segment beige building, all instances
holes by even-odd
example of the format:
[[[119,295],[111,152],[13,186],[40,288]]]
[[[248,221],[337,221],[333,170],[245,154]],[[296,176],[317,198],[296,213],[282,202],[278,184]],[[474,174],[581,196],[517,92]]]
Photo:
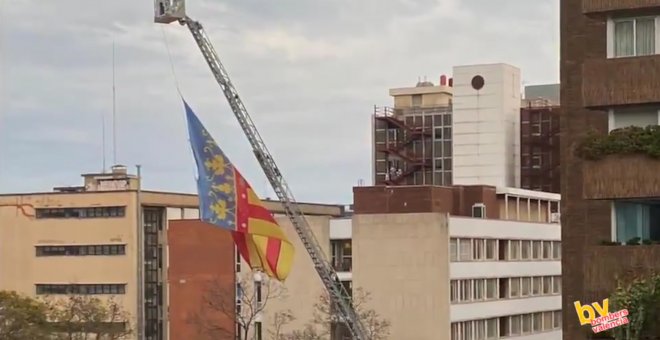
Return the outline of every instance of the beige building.
[[[11,290],[37,297],[48,295],[84,294],[104,298],[111,296],[121,303],[132,319],[126,320],[134,331],[138,325],[137,314],[144,313],[145,340],[170,339],[169,313],[183,314],[190,311],[172,311],[168,299],[171,293],[168,278],[171,263],[191,263],[185,259],[170,259],[167,232],[171,221],[199,219],[197,195],[139,190],[139,180],[122,166],[115,166],[111,173],[83,175],[84,185],[77,187],[59,187],[50,192],[11,194],[0,194],[0,290]],[[301,203],[301,208],[317,224],[327,224],[330,216],[340,216],[343,212],[342,206]],[[296,260],[304,268],[312,266],[296,235],[292,235],[298,249]],[[279,202],[265,200],[264,205],[275,213],[283,211]],[[298,270],[292,276],[296,282],[305,282],[306,271]],[[169,238],[171,242],[201,242],[205,240],[192,240],[179,234],[178,238]],[[232,259],[224,270],[233,274],[235,266]],[[303,291],[306,284],[291,284],[294,291]],[[141,216],[144,235],[139,235],[139,212]],[[177,298],[185,300],[186,291],[177,292]],[[303,301],[320,292],[310,290]],[[192,327],[177,320],[175,327]],[[301,301],[295,308],[305,311],[306,306]],[[140,302],[140,287],[144,287],[144,300]],[[177,277],[191,274],[178,269]],[[204,275],[207,268],[200,268],[199,272]],[[208,265],[213,266],[213,259],[208,259]],[[185,285],[183,280],[173,287]],[[144,243],[140,248],[140,237]],[[189,306],[178,304],[184,309]]]
[[[339,275],[339,279],[354,291],[359,287],[370,293],[369,307],[391,323],[389,339],[424,340],[457,340],[515,338],[526,340],[552,340],[561,338],[561,234],[558,216],[560,195],[519,189],[484,186],[455,186],[451,187],[409,186],[389,187],[354,187],[354,211],[339,218],[310,220],[318,240],[324,245],[329,244],[328,255]],[[272,328],[273,314],[289,309],[298,319],[284,327],[285,332],[303,328],[322,288],[307,255],[302,248],[298,248],[294,270],[285,284],[289,297],[270,301],[261,319],[264,337]],[[285,226],[287,231],[300,247],[293,230]],[[333,337],[338,340],[349,338]]]

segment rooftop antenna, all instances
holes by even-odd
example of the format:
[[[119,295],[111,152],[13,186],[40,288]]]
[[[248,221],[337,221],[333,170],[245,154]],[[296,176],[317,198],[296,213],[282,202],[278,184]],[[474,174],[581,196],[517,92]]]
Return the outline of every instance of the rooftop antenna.
[[[102,127],[102,173],[106,173],[106,168],[107,170],[106,163],[106,138],[105,119],[105,115],[101,113]]]
[[[112,54],[112,112],[112,131],[113,153],[113,164],[117,164],[116,141],[116,98],[115,75],[115,42],[113,39]]]

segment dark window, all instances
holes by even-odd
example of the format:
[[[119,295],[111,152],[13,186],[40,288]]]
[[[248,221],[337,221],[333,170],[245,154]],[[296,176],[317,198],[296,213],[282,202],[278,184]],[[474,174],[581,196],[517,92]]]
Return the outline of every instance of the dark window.
[[[104,207],[82,208],[36,208],[36,218],[40,219],[53,218],[92,218],[115,217],[125,217],[125,207],[122,206],[116,207]]]
[[[256,322],[255,325],[256,340],[262,340],[262,326],[261,322]]]
[[[71,294],[90,295],[113,294],[117,295],[120,294],[125,294],[125,284],[36,284],[36,291],[37,295],[60,295]]]
[[[261,303],[262,301],[262,285],[261,281],[256,281],[255,284],[255,289],[257,297],[257,303]]]
[[[443,129],[441,128],[436,128],[434,129],[435,133],[434,132],[435,136],[435,139],[438,140],[442,139],[442,135]]]
[[[40,257],[53,256],[98,256],[121,255],[125,255],[125,245],[77,245],[75,246],[36,246],[36,256]]]

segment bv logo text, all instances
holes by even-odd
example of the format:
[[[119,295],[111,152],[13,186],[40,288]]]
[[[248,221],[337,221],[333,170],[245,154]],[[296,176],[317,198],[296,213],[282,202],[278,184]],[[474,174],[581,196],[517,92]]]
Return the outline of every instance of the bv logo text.
[[[626,324],[629,322],[627,318],[628,312],[626,308],[613,313],[609,313],[609,299],[604,299],[601,304],[595,302],[591,304],[581,305],[580,301],[575,301],[574,305],[581,325],[585,325],[590,324],[594,333],[598,333],[606,330]]]

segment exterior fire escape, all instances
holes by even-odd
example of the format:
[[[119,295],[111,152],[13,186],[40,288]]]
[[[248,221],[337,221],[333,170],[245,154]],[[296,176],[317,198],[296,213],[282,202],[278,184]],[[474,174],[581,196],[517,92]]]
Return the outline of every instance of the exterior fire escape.
[[[388,165],[387,169],[388,173],[384,182],[387,185],[399,185],[406,184],[406,179],[412,176],[417,172],[423,173],[428,169],[432,169],[432,161],[431,157],[425,157],[425,153],[421,150],[415,150],[414,145],[414,141],[421,141],[420,145],[424,145],[426,138],[433,138],[432,126],[411,126],[407,124],[396,115],[394,109],[387,107],[375,107],[375,117],[376,121],[382,121],[387,128],[385,143],[377,145],[376,151],[387,154]],[[399,160],[398,172],[390,173],[390,164],[395,160]],[[395,130],[395,138],[389,139],[389,133],[390,130]]]

